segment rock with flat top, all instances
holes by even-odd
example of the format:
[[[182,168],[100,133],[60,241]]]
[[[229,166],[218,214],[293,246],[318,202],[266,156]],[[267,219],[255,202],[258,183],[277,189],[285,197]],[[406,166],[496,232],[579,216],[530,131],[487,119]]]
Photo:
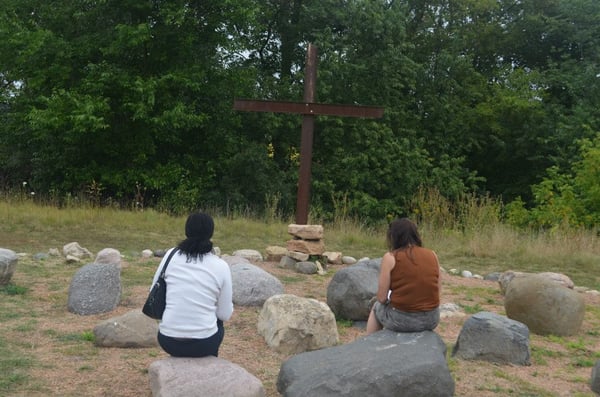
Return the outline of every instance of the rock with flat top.
[[[277,381],[277,390],[285,397],[378,397],[399,396],[422,397],[450,397],[454,395],[455,386],[446,361],[446,345],[436,333],[429,331],[414,333],[399,333],[387,330],[382,330],[343,345],[297,354],[283,362]]]
[[[319,240],[323,238],[323,225],[307,225],[289,224],[288,227],[288,234],[289,234],[299,239],[310,240]]]
[[[217,357],[209,356],[210,357],[194,358],[168,357],[151,363],[148,370],[152,397],[265,397],[266,393],[260,380],[239,365]]]
[[[295,251],[305,253],[311,255],[322,255],[325,250],[325,246],[323,240],[309,240],[293,239],[287,241],[286,245],[287,251]]]

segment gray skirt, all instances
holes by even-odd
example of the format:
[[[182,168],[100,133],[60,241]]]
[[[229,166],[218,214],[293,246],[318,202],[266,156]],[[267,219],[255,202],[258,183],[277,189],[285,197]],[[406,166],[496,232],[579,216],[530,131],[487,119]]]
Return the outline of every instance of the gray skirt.
[[[382,304],[379,302],[375,302],[373,309],[376,318],[383,327],[396,332],[418,332],[435,329],[439,323],[440,317],[440,312],[439,307],[430,311],[418,312],[404,312],[395,308],[390,304]]]

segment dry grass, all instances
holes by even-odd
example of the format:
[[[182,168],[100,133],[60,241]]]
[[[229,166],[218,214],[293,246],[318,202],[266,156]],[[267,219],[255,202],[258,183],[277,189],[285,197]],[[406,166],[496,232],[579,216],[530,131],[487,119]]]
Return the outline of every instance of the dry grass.
[[[73,396],[150,396],[147,368],[151,362],[167,356],[158,348],[135,349],[97,348],[90,340],[91,329],[100,321],[140,308],[147,292],[147,283],[159,259],[128,258],[123,264],[124,297],[115,312],[89,316],[74,315],[66,310],[68,286],[77,266],[64,264],[60,259],[37,262],[30,257],[20,259],[12,284],[26,290],[4,291],[0,296],[3,302],[0,314],[0,396]],[[456,383],[456,396],[471,397],[502,396],[593,396],[588,384],[592,366],[599,357],[600,347],[600,298],[586,293],[587,311],[582,331],[574,337],[543,337],[532,335],[531,340],[533,366],[523,367],[457,360],[448,355],[449,366]],[[236,307],[233,318],[226,325],[226,334],[220,357],[242,366],[261,380],[269,397],[277,397],[276,382],[281,363],[287,357],[270,349],[256,330],[259,307]],[[458,303],[466,311],[466,317],[444,318],[436,331],[446,343],[450,354],[467,315],[483,310],[504,314],[503,301],[496,283],[445,275],[443,279],[443,302]],[[326,301],[326,287],[338,266],[330,267],[327,276],[307,276],[278,268],[273,262],[258,264],[284,282],[285,292]],[[363,335],[364,331],[343,321],[338,324],[342,343],[348,343]],[[28,361],[10,368],[6,360],[18,356]]]
[[[90,341],[93,327],[101,321],[140,308],[159,259],[141,259],[139,252],[146,248],[157,249],[170,247],[181,238],[184,218],[171,217],[151,211],[131,212],[92,208],[58,209],[25,203],[0,202],[0,247],[29,254],[19,261],[11,286],[0,290],[0,396],[150,396],[147,372],[149,363],[166,356],[160,349],[122,349],[98,348]],[[512,269],[522,271],[555,271],[567,274],[579,285],[600,289],[600,243],[597,235],[576,231],[565,233],[525,233],[496,224],[480,225],[471,230],[451,230],[423,224],[422,232],[426,245],[435,249],[445,269],[455,268],[481,274]],[[501,366],[480,362],[466,362],[448,357],[449,366],[456,383],[456,396],[470,397],[491,396],[593,396],[588,385],[592,367],[600,357],[600,298],[587,294],[587,314],[580,334],[569,338],[531,337],[533,365],[528,367]],[[117,248],[125,257],[122,270],[123,292],[120,306],[111,313],[89,316],[77,316],[66,311],[68,286],[79,265],[66,265],[61,258],[34,261],[32,255],[53,248],[60,248],[73,240],[94,252],[107,247]],[[258,308],[237,307],[232,320],[226,324],[226,334],[220,357],[241,365],[262,381],[270,397],[278,396],[275,385],[281,362],[287,358],[268,348],[256,330]],[[288,237],[284,221],[265,221],[217,216],[214,242],[227,254],[244,247],[263,251],[269,245],[284,245]],[[335,225],[325,225],[325,242],[328,249],[357,257],[379,257],[384,251],[384,230],[366,227],[355,221],[337,220]],[[442,301],[460,304],[468,315],[483,310],[504,314],[502,297],[495,283],[444,275]],[[326,301],[326,288],[337,267],[331,267],[327,276],[307,276],[280,269],[272,263],[262,263],[262,267],[278,277],[285,284],[285,292]],[[466,317],[444,319],[437,330],[451,351]],[[342,343],[348,343],[363,335],[364,331],[340,321],[338,325]]]

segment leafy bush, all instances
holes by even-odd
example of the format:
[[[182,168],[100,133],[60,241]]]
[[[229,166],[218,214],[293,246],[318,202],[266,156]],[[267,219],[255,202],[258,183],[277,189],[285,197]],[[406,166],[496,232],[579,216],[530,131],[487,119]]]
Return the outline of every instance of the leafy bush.
[[[519,198],[510,203],[506,209],[506,216],[509,223],[520,227],[527,226],[548,229],[562,226],[596,228],[600,222],[600,133],[597,133],[594,140],[583,139],[580,143],[581,160],[574,162],[570,170],[563,171],[557,166],[553,166],[545,170],[547,174],[542,181],[532,187],[534,199],[534,206],[527,210],[523,201]]]

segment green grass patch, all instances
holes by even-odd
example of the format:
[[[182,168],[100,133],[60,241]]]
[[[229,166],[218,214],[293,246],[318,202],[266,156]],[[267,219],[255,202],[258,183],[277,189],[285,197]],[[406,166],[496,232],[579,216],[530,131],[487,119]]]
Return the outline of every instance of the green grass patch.
[[[342,319],[336,319],[336,321],[338,329],[343,328],[350,328],[353,326],[353,322],[352,320]]]
[[[33,359],[22,351],[16,348],[0,336],[0,395],[6,395],[17,386],[24,384],[29,380],[29,370],[33,364]]]
[[[483,308],[479,303],[477,303],[474,305],[469,305],[463,304],[461,303],[460,305],[467,314],[474,314],[485,310]]]
[[[9,283],[9,284],[0,287],[0,293],[7,295],[24,295],[28,292],[28,288]]]
[[[549,349],[545,347],[539,346],[531,346],[531,355],[533,360],[536,365],[548,365],[547,358],[559,358],[564,356],[565,354],[561,352],[554,350]]]
[[[94,342],[95,339],[93,331],[84,331],[80,333],[71,333],[55,335],[56,339],[61,342],[82,342],[80,341],[89,342]]]
[[[576,357],[573,361],[573,365],[577,366],[578,367],[594,367],[594,366],[597,361],[597,359],[589,357]]]
[[[285,284],[295,283],[302,282],[306,280],[306,277],[298,275],[299,276],[293,275],[295,276],[282,276],[280,277],[280,281]]]
[[[19,324],[15,327],[14,328],[15,331],[21,333],[26,333],[35,331],[37,329],[38,323],[35,319],[31,319],[27,321]]]

